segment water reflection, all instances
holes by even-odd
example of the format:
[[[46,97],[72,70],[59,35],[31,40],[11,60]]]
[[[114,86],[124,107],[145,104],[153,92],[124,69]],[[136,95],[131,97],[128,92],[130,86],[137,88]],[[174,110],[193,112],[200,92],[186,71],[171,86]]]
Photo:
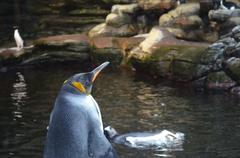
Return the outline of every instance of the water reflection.
[[[16,73],[17,77],[14,83],[13,84],[13,91],[10,95],[12,100],[12,105],[13,105],[17,108],[12,112],[14,117],[13,120],[20,119],[23,117],[23,113],[22,112],[21,107],[24,106],[28,97],[27,92],[27,85],[25,81],[24,76],[19,72]]]

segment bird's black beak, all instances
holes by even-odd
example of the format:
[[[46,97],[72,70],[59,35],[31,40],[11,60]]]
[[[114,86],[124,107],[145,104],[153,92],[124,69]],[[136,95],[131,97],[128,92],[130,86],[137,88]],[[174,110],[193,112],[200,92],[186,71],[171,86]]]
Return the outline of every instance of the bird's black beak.
[[[110,62],[106,61],[108,62],[105,62],[96,68],[92,71],[91,72],[92,76],[91,77],[91,82],[93,83],[94,82],[96,78],[99,74]]]

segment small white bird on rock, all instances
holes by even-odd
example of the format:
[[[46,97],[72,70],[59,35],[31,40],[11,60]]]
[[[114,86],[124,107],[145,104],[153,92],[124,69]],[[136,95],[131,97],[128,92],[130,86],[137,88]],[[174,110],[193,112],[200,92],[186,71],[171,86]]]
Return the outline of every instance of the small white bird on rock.
[[[23,42],[24,44],[24,41],[22,39],[20,35],[17,27],[14,27],[15,31],[14,29],[14,38],[18,49],[22,49],[24,46]]]

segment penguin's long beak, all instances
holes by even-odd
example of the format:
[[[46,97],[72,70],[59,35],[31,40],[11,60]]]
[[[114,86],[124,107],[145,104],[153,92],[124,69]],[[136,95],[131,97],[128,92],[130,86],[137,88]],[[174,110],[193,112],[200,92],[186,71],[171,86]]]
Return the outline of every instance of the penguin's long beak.
[[[106,61],[108,62],[105,62],[96,68],[91,72],[92,75],[91,80],[92,84],[94,82],[96,78],[99,74],[110,62]]]

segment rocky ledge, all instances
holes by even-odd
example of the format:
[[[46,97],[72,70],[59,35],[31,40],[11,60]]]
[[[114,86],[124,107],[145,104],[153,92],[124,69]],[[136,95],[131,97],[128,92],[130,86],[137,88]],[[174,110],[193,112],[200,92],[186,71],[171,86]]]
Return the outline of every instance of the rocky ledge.
[[[143,72],[152,76],[155,78],[163,78],[174,81],[196,86],[197,88],[204,89],[214,89],[229,90],[240,84],[240,33],[240,26],[235,27],[232,31],[212,44],[201,42],[192,42],[178,39],[165,28],[155,26],[149,33],[131,37],[89,37],[85,34],[62,35],[43,38],[39,39],[34,42],[34,48],[26,53],[22,53],[18,56],[7,56],[3,53],[0,53],[2,57],[1,64],[2,68],[6,66],[2,63],[11,63],[12,66],[41,64],[46,63],[51,63],[72,61],[80,63],[92,62],[99,63],[106,60],[111,61],[113,66],[117,67],[121,65],[130,66],[138,72]],[[231,91],[237,91],[236,88]]]
[[[225,22],[238,15],[238,10],[233,11],[229,10],[211,10],[213,6],[203,8],[205,4],[195,2],[186,4],[176,5],[176,1],[163,1],[159,0],[146,2],[139,0],[138,3],[118,5],[113,6],[111,12],[106,18],[105,22],[93,28],[89,33],[81,34],[63,35],[41,38],[34,41],[34,47],[30,49],[23,49],[20,51],[12,52],[8,49],[0,51],[0,71],[4,71],[9,67],[32,65],[41,65],[45,63],[57,63],[74,62],[82,64],[91,62],[98,63],[108,60],[111,62],[113,67],[126,66],[130,67],[137,72],[143,72],[155,78],[161,78],[190,85],[202,90],[208,89],[226,90],[236,94],[240,94],[240,33],[240,26],[234,26],[238,23],[236,23],[222,32],[213,28],[223,28]],[[149,15],[157,11],[161,10],[160,15],[155,22],[150,24],[146,21]],[[208,15],[210,31],[204,30],[207,28],[203,18],[203,14]],[[158,1],[159,7],[154,7],[154,3]],[[228,32],[222,36],[224,31]]]

